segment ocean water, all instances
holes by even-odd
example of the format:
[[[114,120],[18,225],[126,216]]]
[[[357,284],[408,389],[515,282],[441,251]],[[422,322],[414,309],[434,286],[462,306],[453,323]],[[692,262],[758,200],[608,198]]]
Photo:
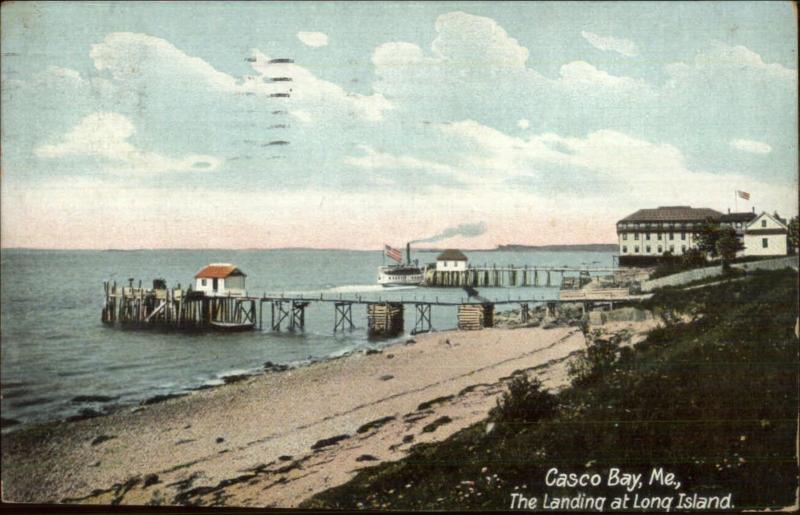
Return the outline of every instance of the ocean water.
[[[2,419],[19,422],[4,432],[36,423],[73,416],[87,409],[103,412],[138,403],[153,396],[185,392],[205,385],[222,384],[224,376],[262,371],[265,361],[296,366],[366,348],[387,345],[406,337],[377,341],[367,339],[365,305],[353,305],[355,331],[333,334],[334,305],[320,302],[307,307],[305,331],[296,333],[260,331],[232,334],[192,334],[125,331],[104,326],[100,321],[104,280],[116,280],[119,285],[132,277],[151,287],[153,278],[165,278],[170,286],[189,286],[195,272],[210,262],[233,262],[247,274],[247,288],[250,295],[279,292],[389,300],[460,300],[466,295],[462,289],[409,287],[387,289],[376,285],[376,269],[384,262],[380,251],[292,250],[150,250],[128,251],[64,251],[11,249],[0,252],[0,383]],[[611,253],[583,252],[466,252],[472,264],[611,266]],[[491,299],[526,298],[548,299],[557,297],[557,288],[479,288],[481,296]],[[434,330],[453,329],[456,324],[456,307],[434,307],[432,313]],[[405,332],[413,330],[414,309],[406,307]],[[436,253],[414,253],[422,263],[434,262]],[[105,396],[113,399],[105,402],[75,400],[82,396]],[[265,326],[269,319],[269,304],[264,304]],[[553,286],[557,287],[558,274],[553,274]]]

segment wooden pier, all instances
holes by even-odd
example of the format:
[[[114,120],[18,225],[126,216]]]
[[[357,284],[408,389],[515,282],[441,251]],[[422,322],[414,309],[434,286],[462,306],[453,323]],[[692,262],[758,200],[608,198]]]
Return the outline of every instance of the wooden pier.
[[[163,281],[155,280],[152,289],[143,288],[140,280],[135,288],[132,279],[127,287],[108,282],[104,282],[105,300],[101,315],[102,322],[108,325],[132,329],[157,329],[191,331],[196,330],[241,331],[255,328],[256,322],[256,299],[225,296],[206,296],[200,292],[184,291],[180,287],[168,289]]]
[[[619,268],[609,268],[569,267],[563,266],[543,267],[483,265],[485,266],[470,266],[466,270],[452,271],[440,271],[433,268],[426,269],[425,278],[425,285],[432,287],[541,287],[549,288],[556,287],[565,283],[565,279],[570,279],[570,283],[581,285],[584,281],[588,282],[591,275],[600,273],[611,274],[618,272]],[[561,278],[559,283],[553,282],[556,277]]]
[[[563,303],[581,303],[584,311],[595,305],[609,305],[639,301],[647,296],[630,295],[627,289],[613,289],[562,291],[559,299],[537,298],[523,298],[487,299],[483,297],[467,297],[456,300],[420,299],[373,298],[333,296],[266,294],[259,296],[217,296],[179,287],[167,288],[163,280],[153,281],[153,288],[142,288],[141,280],[136,287],[131,279],[126,287],[109,282],[104,282],[105,300],[101,316],[102,322],[110,326],[132,329],[159,329],[189,331],[237,331],[267,328],[271,331],[301,331],[305,329],[306,315],[305,310],[314,303],[334,304],[333,332],[350,331],[356,327],[353,321],[353,305],[366,305],[367,329],[371,337],[395,336],[405,330],[405,306],[414,306],[414,324],[412,333],[433,331],[432,308],[449,306],[458,308],[457,328],[467,330],[475,330],[493,326],[495,307],[499,305],[519,305],[520,322],[527,323],[533,306],[545,306],[550,314]]]

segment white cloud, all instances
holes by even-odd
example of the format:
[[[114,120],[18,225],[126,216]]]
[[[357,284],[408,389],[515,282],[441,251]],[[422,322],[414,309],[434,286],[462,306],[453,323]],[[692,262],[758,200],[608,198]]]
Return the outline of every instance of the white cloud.
[[[758,191],[760,202],[782,212],[793,212],[797,190],[781,184],[758,180],[736,173],[690,169],[682,152],[674,145],[653,142],[613,130],[594,131],[583,137],[565,137],[550,133],[521,137],[514,137],[471,120],[438,125],[437,129],[450,136],[467,140],[472,151],[453,160],[453,165],[476,174],[476,183],[502,188],[507,180],[531,180],[542,187],[541,194],[546,195],[544,188],[550,188],[558,198],[573,198],[616,206],[620,209],[632,209],[647,205],[663,205],[667,203],[682,203],[721,209],[729,202],[728,193],[742,184],[748,184],[748,191]],[[495,180],[487,183],[488,176]]]
[[[740,139],[735,139],[730,142],[731,147],[740,150],[752,153],[761,154],[767,154],[771,152],[772,148],[769,144],[762,142],[752,140]]]
[[[719,74],[730,74],[736,77],[739,82],[745,80],[743,73],[749,74],[749,78],[758,77],[768,77],[793,84],[797,82],[797,70],[788,68],[778,63],[766,63],[759,54],[741,45],[731,46],[721,42],[715,42],[709,50],[696,55],[692,63],[678,62],[666,65],[665,69],[672,79],[670,85],[674,87],[679,81],[683,81],[700,76],[710,76],[718,80],[722,80]]]
[[[306,32],[302,31],[297,33],[297,36],[300,41],[306,45],[315,48],[325,46],[328,44],[328,36],[321,32]]]
[[[491,67],[496,66],[519,68],[524,67],[529,55],[528,49],[520,45],[517,40],[509,36],[505,30],[494,20],[490,18],[472,15],[459,11],[439,15],[434,26],[439,36],[432,42],[432,48],[435,54],[453,61],[464,63],[478,63],[479,65]]]
[[[366,155],[355,157],[349,156],[344,159],[345,164],[368,170],[383,170],[392,171],[413,170],[437,174],[456,179],[463,178],[463,172],[449,165],[432,161],[409,156],[399,156],[384,152],[380,152],[367,145],[359,145],[358,148]]]
[[[559,83],[562,87],[571,88],[590,88],[600,87],[614,91],[623,91],[643,93],[649,91],[650,87],[645,81],[626,77],[615,76],[597,68],[589,63],[584,61],[574,61],[561,66],[560,73],[561,77]]]
[[[116,113],[101,112],[86,116],[77,125],[64,135],[60,143],[41,145],[34,150],[35,154],[42,158],[60,158],[74,156],[101,158],[110,162],[108,170],[117,173],[148,173],[198,171],[212,171],[218,169],[222,161],[212,156],[190,154],[180,158],[172,158],[155,153],[142,151],[128,141],[135,132],[135,127],[127,117]]]
[[[517,126],[522,129],[527,129],[531,126],[529,120],[525,119],[521,119],[517,121]]]
[[[766,63],[759,54],[742,45],[730,46],[720,42],[716,42],[710,51],[696,55],[695,66],[698,68],[713,68],[722,67],[745,68],[755,69],[772,76],[787,79],[796,79],[797,71],[785,67],[778,63]]]
[[[145,79],[154,74],[171,75],[184,78],[185,82],[198,80],[216,89],[227,91],[235,90],[238,82],[231,76],[217,70],[205,61],[197,57],[189,56],[166,40],[141,33],[112,33],[107,35],[103,42],[92,45],[90,55],[97,70],[110,72],[115,79],[122,81],[140,79]]]
[[[638,55],[638,49],[635,43],[629,40],[610,36],[601,36],[591,32],[582,31],[580,35],[594,47],[604,51],[613,51],[628,57],[633,57]]]
[[[371,121],[382,120],[384,110],[392,109],[392,104],[380,94],[366,95],[351,94],[336,84],[318,78],[308,69],[293,63],[271,62],[271,58],[256,49],[252,50],[251,66],[257,74],[238,78],[219,71],[201,58],[188,55],[166,40],[145,34],[123,33],[113,33],[106,36],[103,42],[93,45],[90,54],[98,71],[107,71],[118,81],[123,83],[162,84],[186,91],[206,90],[237,95],[254,95],[268,100],[274,94],[290,92],[290,97],[285,100],[294,111],[305,110],[315,118],[321,115],[338,116],[353,114]],[[287,78],[291,81],[273,82],[274,77]]]
[[[288,100],[290,105],[297,108],[292,110],[293,115],[304,121],[319,116],[335,117],[342,114],[354,114],[370,121],[381,121],[385,111],[394,107],[382,94],[364,95],[349,93],[339,85],[320,79],[307,69],[293,63],[280,63],[270,62],[270,57],[254,49],[251,65],[261,78],[280,77],[291,78],[291,96]],[[259,81],[252,81],[242,87],[247,91],[271,94],[284,89],[283,83],[266,83]],[[311,114],[305,117],[301,111]]]

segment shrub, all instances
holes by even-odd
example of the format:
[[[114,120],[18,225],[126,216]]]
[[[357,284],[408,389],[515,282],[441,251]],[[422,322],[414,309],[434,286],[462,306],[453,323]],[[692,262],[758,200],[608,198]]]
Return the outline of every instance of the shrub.
[[[620,357],[620,346],[621,338],[615,335],[608,339],[594,339],[583,353],[571,361],[568,366],[568,373],[571,378],[574,385],[587,384],[593,383],[608,375],[613,369]]]
[[[497,400],[497,406],[490,411],[490,416],[499,423],[525,424],[534,423],[554,415],[558,406],[557,397],[543,389],[541,381],[537,378],[530,380],[524,373],[516,376],[509,382],[508,391],[504,392],[502,398]]]

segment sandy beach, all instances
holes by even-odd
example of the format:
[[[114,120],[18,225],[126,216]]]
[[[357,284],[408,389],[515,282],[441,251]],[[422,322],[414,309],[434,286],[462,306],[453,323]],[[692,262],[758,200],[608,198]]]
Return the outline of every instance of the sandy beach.
[[[570,356],[586,347],[584,336],[576,326],[551,328],[487,329],[482,331],[429,333],[375,353],[362,352],[292,370],[268,373],[160,403],[121,410],[108,416],[84,420],[48,424],[3,436],[2,499],[13,502],[55,502],[105,504],[180,504],[293,507],[315,493],[346,482],[362,467],[402,458],[413,444],[444,439],[460,429],[484,419],[514,372],[539,377],[548,388],[558,388],[567,383],[566,365]],[[614,325],[614,330],[632,327],[641,333],[655,324],[651,321]]]

